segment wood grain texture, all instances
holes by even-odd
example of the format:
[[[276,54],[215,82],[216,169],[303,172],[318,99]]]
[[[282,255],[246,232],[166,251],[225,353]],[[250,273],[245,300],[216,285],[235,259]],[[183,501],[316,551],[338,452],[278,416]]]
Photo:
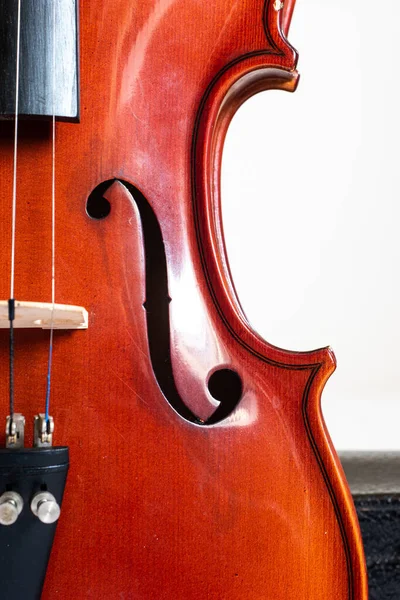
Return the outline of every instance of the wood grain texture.
[[[85,306],[89,311],[89,331],[55,333],[52,412],[56,423],[55,442],[70,446],[71,469],[43,595],[43,600],[77,598],[155,600],[367,600],[367,591],[362,544],[352,501],[320,412],[320,394],[336,363],[330,349],[298,354],[271,347],[250,328],[235,294],[224,247],[219,194],[221,152],[228,124],[239,105],[254,93],[271,87],[293,92],[297,84],[296,53],[285,39],[294,2],[277,12],[273,0],[220,1],[211,5],[199,0],[143,0],[139,2],[90,0],[80,5],[81,83],[81,124],[57,123],[57,302]],[[49,302],[51,291],[51,132],[45,123],[21,123],[18,179],[16,299]],[[161,228],[168,279],[170,356],[175,388],[191,412],[204,422],[217,408],[207,388],[208,377],[219,367],[234,369],[243,381],[243,395],[233,414],[211,427],[187,421],[173,410],[159,388],[150,358],[146,316],[145,229],[140,205],[123,182],[133,185],[145,197]],[[48,332],[16,331],[16,408],[29,419],[44,406]],[[9,240],[11,208],[12,127],[2,122],[0,149],[2,240]],[[105,193],[112,207],[105,220],[90,220],[85,209],[87,197],[102,181],[114,180]],[[7,243],[3,244],[0,285],[2,299],[9,296],[9,256]],[[0,330],[0,356],[7,365],[7,336]],[[7,398],[6,366],[0,384],[3,399]]]

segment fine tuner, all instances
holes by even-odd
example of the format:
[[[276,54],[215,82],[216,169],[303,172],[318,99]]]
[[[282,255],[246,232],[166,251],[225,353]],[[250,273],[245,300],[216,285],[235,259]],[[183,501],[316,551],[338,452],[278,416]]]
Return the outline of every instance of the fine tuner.
[[[52,524],[56,522],[60,515],[60,507],[52,493],[45,491],[40,491],[34,495],[30,504],[30,509],[34,516],[38,518],[41,523],[46,524]],[[24,507],[24,502],[22,497],[18,492],[12,491],[5,491],[0,497],[0,525],[7,526],[13,525],[19,517]]]
[[[45,413],[40,413],[34,417],[34,425],[33,446],[37,448],[47,448],[53,446],[54,421],[53,417],[48,414],[47,419]],[[24,448],[25,432],[25,417],[19,413],[14,413],[13,418],[9,415],[6,421],[6,427],[5,431],[6,437],[6,448],[17,450]]]

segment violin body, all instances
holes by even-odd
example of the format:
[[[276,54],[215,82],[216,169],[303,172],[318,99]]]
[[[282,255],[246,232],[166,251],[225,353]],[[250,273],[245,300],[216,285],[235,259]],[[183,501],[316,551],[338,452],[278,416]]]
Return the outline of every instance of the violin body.
[[[367,600],[363,549],[351,497],[320,412],[320,394],[336,363],[330,349],[295,354],[269,345],[250,328],[237,299],[225,252],[220,207],[220,165],[225,132],[237,108],[251,95],[264,89],[296,90],[296,52],[285,39],[295,1],[245,0],[241,2],[185,0],[93,1],[80,2],[80,123],[56,123],[56,302],[85,306],[90,314],[88,331],[55,332],[52,395],[55,444],[70,446],[70,469],[42,599],[229,600]],[[48,303],[50,295],[51,251],[51,157],[50,126],[40,121],[21,121],[19,135],[15,298]],[[48,332],[18,330],[15,343],[15,400],[29,423],[44,398]],[[1,239],[10,239],[13,140],[10,122],[1,123]],[[9,258],[7,244],[3,244],[1,267],[2,298],[8,298]],[[3,397],[7,398],[7,368],[0,383]],[[7,365],[7,336],[1,344],[3,364]],[[285,114],[264,117],[285,119]]]

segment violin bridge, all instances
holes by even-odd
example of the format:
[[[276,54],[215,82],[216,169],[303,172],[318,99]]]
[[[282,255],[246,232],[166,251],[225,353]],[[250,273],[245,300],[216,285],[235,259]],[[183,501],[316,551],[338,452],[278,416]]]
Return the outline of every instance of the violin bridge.
[[[24,447],[24,439],[25,423],[25,419],[23,415],[19,413],[14,413],[13,417],[8,416],[6,422],[6,448],[13,449],[19,449]]]
[[[44,413],[40,413],[34,417],[34,447],[40,448],[47,447],[51,447],[53,442],[54,424],[53,417],[49,416],[47,420]]]
[[[62,304],[55,304],[53,309],[53,304],[40,302],[19,301],[15,300],[15,318],[13,322],[14,328],[34,328],[49,329],[51,328],[63,330],[88,329],[88,313],[85,308],[78,306]],[[0,301],[0,328],[9,328],[8,300]]]

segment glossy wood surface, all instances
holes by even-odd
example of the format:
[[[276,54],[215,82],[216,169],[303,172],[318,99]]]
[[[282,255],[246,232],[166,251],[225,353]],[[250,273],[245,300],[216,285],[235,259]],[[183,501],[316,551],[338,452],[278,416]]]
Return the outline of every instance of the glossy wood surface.
[[[320,412],[320,394],[336,363],[329,348],[309,353],[293,353],[270,346],[249,327],[232,284],[223,242],[219,190],[221,152],[227,127],[238,106],[256,91],[273,88],[294,92],[297,84],[296,53],[285,38],[295,2],[287,1],[283,10],[276,10],[273,0],[218,1],[211,4],[196,0],[143,0],[139,2],[87,0],[80,5],[81,124],[57,123],[57,302],[86,306],[89,311],[89,331],[55,334],[52,410],[56,425],[55,442],[70,446],[71,468],[43,595],[44,600],[80,598],[134,600],[367,600],[361,540],[352,501]],[[51,130],[45,123],[21,122],[18,173],[16,299],[49,302],[51,291]],[[149,340],[146,316],[146,237],[143,206],[156,217],[162,236],[168,280],[170,356],[174,385],[166,381],[197,419],[193,424],[173,410],[160,389],[148,345],[161,354],[157,339]],[[44,404],[48,333],[16,331],[16,409],[24,413],[29,423]],[[0,143],[1,211],[1,299],[9,296],[13,131],[10,123],[2,123]],[[233,414],[212,426],[205,422],[218,409],[206,386],[211,373],[223,367],[237,371],[243,384],[243,394]],[[104,193],[111,204],[110,216],[102,220],[89,219],[85,209],[88,196],[102,182],[115,179]],[[7,335],[0,331],[3,376],[0,382],[6,416],[7,383]],[[265,119],[284,119],[286,115],[266,114]],[[129,193],[129,183],[138,190],[136,199]],[[163,279],[156,269],[151,276]]]

